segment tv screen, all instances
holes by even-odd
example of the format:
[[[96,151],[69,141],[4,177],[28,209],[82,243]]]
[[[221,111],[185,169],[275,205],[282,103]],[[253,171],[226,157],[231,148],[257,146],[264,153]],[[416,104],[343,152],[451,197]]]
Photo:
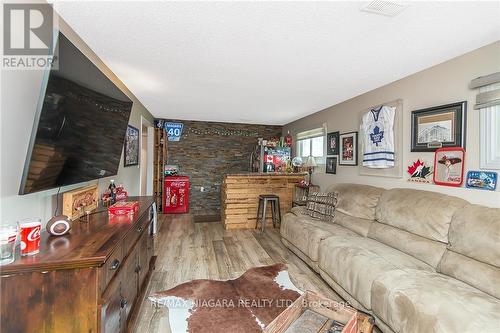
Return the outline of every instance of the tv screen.
[[[47,73],[48,77],[45,81],[34,124],[20,188],[21,195],[110,176],[117,174],[123,145],[133,102],[60,32],[57,40],[58,54],[58,69],[52,69]]]

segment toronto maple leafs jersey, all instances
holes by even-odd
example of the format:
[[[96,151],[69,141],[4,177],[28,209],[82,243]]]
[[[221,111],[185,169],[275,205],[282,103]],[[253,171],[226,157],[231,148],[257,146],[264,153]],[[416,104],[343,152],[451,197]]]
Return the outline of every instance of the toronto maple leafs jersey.
[[[387,168],[394,167],[395,156],[394,145],[394,127],[395,107],[385,106],[384,105],[376,109],[372,109],[363,116],[362,120],[361,129],[364,134],[363,139],[364,150],[363,165],[370,168]]]

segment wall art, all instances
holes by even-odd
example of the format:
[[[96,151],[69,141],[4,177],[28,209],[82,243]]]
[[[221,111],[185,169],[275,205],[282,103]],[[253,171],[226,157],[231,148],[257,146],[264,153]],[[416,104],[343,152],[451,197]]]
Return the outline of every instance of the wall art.
[[[427,163],[419,159],[418,160],[412,163],[412,165],[408,166],[407,171],[410,176],[408,179],[409,181],[423,183],[432,183],[432,166],[427,165]]]
[[[359,168],[359,174],[362,175],[395,178],[402,178],[407,166],[402,159],[403,143],[403,99],[397,99],[379,104],[360,111],[359,119],[360,121],[360,147],[363,160],[362,167]]]
[[[434,168],[434,183],[441,185],[458,187],[462,185],[464,178],[465,150],[462,148],[441,148],[435,151]]]
[[[480,171],[468,171],[467,176],[466,187],[469,188],[480,189],[492,191],[495,191],[497,186],[498,176],[496,172]]]
[[[332,156],[334,157],[327,157],[326,160],[326,173],[329,174],[336,174],[336,170],[338,158],[337,156]]]
[[[125,138],[124,149],[124,167],[133,166],[139,164],[139,130],[132,126],[128,125]]]
[[[339,136],[340,140],[339,165],[348,166],[356,166],[358,163],[358,141],[357,137],[359,132],[350,132],[348,133],[344,133]]]
[[[331,132],[327,134],[327,154],[325,155],[339,155],[339,135],[340,135],[338,131],[334,132]]]
[[[442,147],[460,147],[465,148],[466,128],[466,112],[467,103],[466,101],[413,111],[412,110],[411,145],[411,152],[430,152]]]

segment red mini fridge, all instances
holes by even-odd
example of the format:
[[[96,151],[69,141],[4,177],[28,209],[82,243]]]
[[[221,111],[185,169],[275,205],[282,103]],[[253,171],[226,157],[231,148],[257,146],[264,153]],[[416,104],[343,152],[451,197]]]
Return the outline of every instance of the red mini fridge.
[[[164,179],[163,209],[163,213],[168,214],[172,214],[185,213],[189,212],[189,190],[190,184],[188,176],[169,176]]]

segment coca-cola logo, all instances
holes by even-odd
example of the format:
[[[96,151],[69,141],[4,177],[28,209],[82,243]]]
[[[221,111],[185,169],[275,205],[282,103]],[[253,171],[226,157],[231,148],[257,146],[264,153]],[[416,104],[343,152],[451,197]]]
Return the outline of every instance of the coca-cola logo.
[[[40,237],[40,235],[41,227],[37,227],[33,229],[28,233],[27,240],[30,241],[34,241],[39,239]]]

